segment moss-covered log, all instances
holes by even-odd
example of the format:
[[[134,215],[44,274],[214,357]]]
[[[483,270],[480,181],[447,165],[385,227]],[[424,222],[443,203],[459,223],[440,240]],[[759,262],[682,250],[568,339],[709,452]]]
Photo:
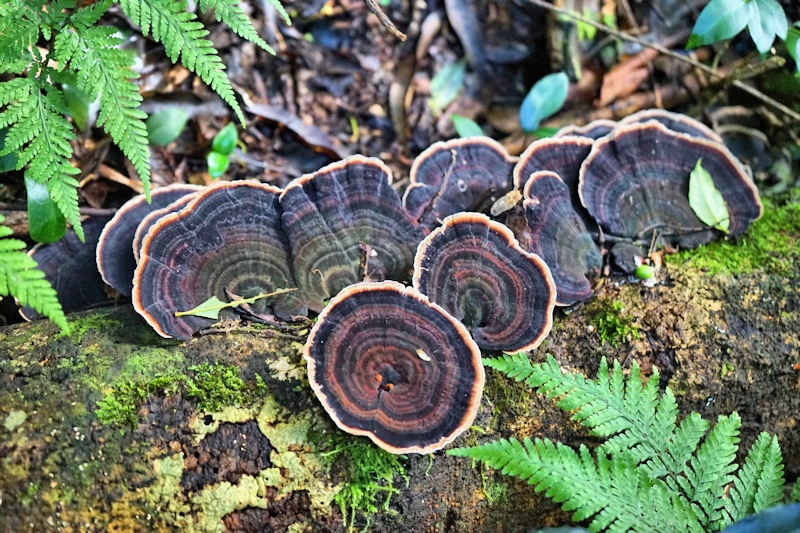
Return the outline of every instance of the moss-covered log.
[[[339,531],[355,516],[355,526],[385,531],[522,531],[531,526],[564,523],[569,517],[523,483],[443,454],[393,458],[363,439],[341,434],[330,422],[307,384],[301,352],[304,331],[280,332],[262,328],[220,330],[182,343],[160,339],[128,306],[72,317],[73,334],[64,337],[48,322],[0,329],[0,531],[139,531],[146,530],[223,531]],[[601,355],[660,368],[663,383],[676,393],[683,414],[696,410],[709,419],[736,409],[743,419],[742,442],[749,445],[762,429],[778,435],[784,452],[788,481],[800,475],[800,391],[800,266],[795,253],[800,210],[777,210],[785,219],[760,221],[742,244],[711,246],[671,260],[654,287],[607,280],[590,302],[568,315],[560,312],[551,335],[531,357],[540,361],[551,352],[566,369],[594,375]],[[476,426],[456,441],[456,445],[469,445],[500,437],[545,436],[575,445],[593,440],[545,398],[491,370]]]

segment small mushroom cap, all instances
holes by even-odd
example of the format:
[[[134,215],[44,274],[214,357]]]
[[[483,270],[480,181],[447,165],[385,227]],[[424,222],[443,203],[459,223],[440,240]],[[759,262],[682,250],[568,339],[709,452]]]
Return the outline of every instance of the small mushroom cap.
[[[190,202],[195,197],[195,193],[189,193],[165,207],[161,209],[156,209],[144,217],[136,229],[132,246],[135,260],[138,264],[141,247],[144,238],[150,229],[159,219],[168,214],[178,212]]]
[[[561,128],[554,136],[556,138],[566,136],[578,136],[596,140],[610,133],[617,125],[615,121],[608,119],[598,119],[581,126],[576,126],[572,125]]]
[[[133,303],[135,308],[161,336],[186,340],[197,331],[212,324],[213,320],[191,315],[176,317],[174,313],[192,310],[212,297],[228,302],[231,294],[245,298],[277,290],[296,287],[291,271],[288,240],[280,228],[279,189],[255,182],[239,181],[219,183],[202,191],[180,212],[167,215],[156,222],[145,237],[134,279]],[[281,320],[288,321],[297,316],[305,316],[307,310],[293,291],[269,299],[273,314]]]
[[[632,114],[619,121],[618,125],[624,125],[638,123],[643,123],[652,120],[662,124],[669,130],[690,135],[690,136],[703,138],[720,143],[723,143],[721,136],[701,122],[684,114],[676,113],[660,109],[647,109]]]
[[[655,230],[665,242],[686,247],[696,246],[712,240],[718,233],[698,219],[690,206],[688,196],[690,174],[700,160],[727,204],[730,217],[730,235],[735,236],[744,233],[751,223],[760,216],[762,209],[758,192],[742,166],[723,145],[704,139],[673,132],[656,121],[619,126],[610,136],[596,142],[581,169],[579,192],[582,202],[607,234],[636,239],[648,239]]]
[[[69,230],[62,239],[53,243],[35,245],[29,253],[54,289],[65,313],[83,310],[108,301],[109,298],[105,291],[105,285],[95,264],[95,253],[101,233],[112,217],[91,217],[82,221],[85,241],[81,242],[73,230]],[[42,317],[33,309],[26,306],[19,311],[24,320],[34,320]]]
[[[185,195],[196,193],[202,187],[186,184],[174,184],[153,190],[151,194],[151,204],[146,201],[145,195],[138,195],[124,204],[106,226],[100,238],[96,257],[97,267],[101,274],[104,281],[124,296],[131,296],[133,275],[136,265],[136,261],[132,252],[132,245],[136,229],[142,220],[151,212],[165,207]]]
[[[326,300],[347,286],[363,280],[380,281],[384,279],[405,280],[410,276],[415,248],[424,235],[422,231],[403,208],[399,196],[391,186],[391,170],[379,159],[360,156],[352,156],[344,160],[330,165],[314,173],[300,177],[289,184],[279,199],[283,210],[282,225],[291,245],[293,272],[308,308],[317,311],[321,310]]]
[[[378,283],[361,283],[350,286],[334,297],[320,315],[310,334],[304,350],[310,385],[326,410],[339,428],[349,433],[368,436],[375,444],[392,453],[428,453],[441,449],[472,425],[479,406],[485,378],[479,349],[463,325],[415,289],[390,281]]]
[[[520,191],[524,190],[528,180],[533,173],[540,171],[550,171],[558,174],[567,186],[570,192],[571,201],[574,209],[581,217],[587,227],[595,229],[597,224],[582,205],[578,193],[579,172],[583,162],[590,152],[595,141],[587,137],[571,136],[564,136],[557,138],[548,138],[535,141],[521,154],[520,159],[514,169],[514,184]]]
[[[502,145],[488,137],[470,137],[435,143],[421,153],[413,162],[410,175],[411,182],[403,198],[403,205],[420,224],[429,229],[436,227],[445,216],[466,211],[479,211],[490,206],[512,188],[511,175],[516,158],[510,156]]]
[[[550,332],[556,296],[556,288],[548,265],[539,256],[523,251],[510,229],[478,213],[460,213],[446,218],[442,224],[420,243],[416,255],[413,281],[414,287],[437,303],[467,326],[472,327],[472,336],[481,348],[512,353],[535,349]]]
[[[598,275],[602,264],[601,254],[582,220],[572,207],[569,189],[557,174],[549,171],[541,171],[533,174],[528,181],[524,192],[524,223],[512,225],[523,248],[542,257],[551,269],[557,290],[557,305],[568,306],[588,299],[592,294],[592,279]]]

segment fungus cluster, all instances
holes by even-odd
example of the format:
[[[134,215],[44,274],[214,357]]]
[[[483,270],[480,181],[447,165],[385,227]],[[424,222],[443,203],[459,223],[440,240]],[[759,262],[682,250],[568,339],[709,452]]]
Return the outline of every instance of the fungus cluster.
[[[517,160],[497,142],[478,137],[435,143],[412,163],[411,183],[402,199],[393,189],[390,169],[378,159],[354,156],[297,179],[283,189],[252,182],[221,183],[190,196],[165,198],[145,211],[132,207],[120,211],[136,212],[137,221],[111,224],[104,238],[111,240],[115,225],[125,228],[124,244],[103,244],[96,254],[105,278],[111,282],[106,251],[126,248],[121,287],[131,278],[134,307],[163,336],[186,339],[213,321],[190,311],[213,298],[226,302],[273,295],[247,307],[247,312],[269,322],[289,322],[312,312],[320,313],[304,349],[312,388],[339,428],[367,437],[393,453],[427,453],[445,446],[474,421],[484,381],[479,349],[513,352],[535,349],[550,330],[554,305],[569,306],[588,299],[603,263],[604,245],[616,243],[612,253],[629,254],[654,237],[669,245],[695,246],[721,234],[698,219],[688,202],[688,175],[700,159],[729,207],[731,235],[740,235],[762,212],[757,192],[744,168],[705,126],[680,115],[652,110],[618,123],[606,121],[560,132],[556,137],[534,142]],[[493,206],[506,225],[479,213]]]

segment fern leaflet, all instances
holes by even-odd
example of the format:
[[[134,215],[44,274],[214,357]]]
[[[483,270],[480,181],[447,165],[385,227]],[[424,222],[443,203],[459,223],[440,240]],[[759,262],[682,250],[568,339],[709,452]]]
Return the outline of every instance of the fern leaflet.
[[[28,76],[0,84],[0,103],[8,105],[0,115],[0,128],[10,126],[5,141],[5,146],[0,155],[4,155],[21,149],[16,169],[22,169],[27,165],[25,176],[41,183],[46,183],[52,198],[64,216],[71,224],[82,241],[84,237],[80,221],[77,192],[78,182],[72,177],[81,171],[69,164],[72,153],[70,142],[75,138],[71,125],[65,117],[67,112],[61,91],[52,86],[41,87],[49,69],[44,69],[40,77],[36,78],[36,70],[32,69]]]
[[[69,332],[69,328],[61,306],[56,297],[56,293],[41,271],[37,269],[37,263],[24,252],[25,245],[21,240],[7,238],[12,234],[12,230],[6,226],[0,224],[0,295],[6,296],[11,295],[17,298],[21,305],[30,306],[38,312],[47,316],[65,332]],[[0,223],[4,222],[4,217],[0,216]]]
[[[34,59],[33,53],[40,35],[43,23],[41,15],[44,2],[22,2],[16,0],[12,3],[0,3],[0,72],[22,73]]]
[[[637,470],[637,463],[631,454],[624,453],[609,457],[601,451],[594,455],[585,446],[581,446],[578,452],[562,444],[543,439],[532,440],[526,437],[523,444],[515,439],[503,439],[475,447],[450,450],[448,454],[476,459],[489,465],[505,474],[519,477],[562,506],[565,511],[574,511],[573,520],[580,521],[594,517],[589,527],[590,532],[608,528],[613,531],[703,531],[687,505],[673,505],[673,498],[663,481],[650,479]]]
[[[117,47],[121,42],[114,28],[99,26],[90,27],[75,23],[71,31],[62,31],[57,37],[55,43],[56,57],[62,69],[69,64],[78,74],[78,87],[93,99],[99,97],[100,110],[97,121],[112,138],[131,162],[139,175],[143,185],[145,194],[149,194],[150,182],[150,170],[147,132],[144,120],[147,115],[138,109],[141,99],[137,85],[131,81],[139,76],[130,68],[134,60]],[[90,19],[97,15],[92,12]]]
[[[199,6],[202,11],[207,11],[210,9],[214,9],[217,22],[221,21],[228,25],[234,32],[243,38],[256,44],[271,54],[275,55],[275,52],[258,34],[252,23],[240,6],[239,0],[199,0]]]
[[[141,30],[144,35],[152,35],[153,39],[162,43],[168,56],[173,62],[179,60],[188,69],[196,74],[206,83],[227,103],[234,109],[241,123],[245,123],[244,116],[235,97],[231,84],[224,72],[225,66],[210,41],[204,38],[209,33],[192,13],[186,11],[186,0],[121,0],[120,5],[125,13]]]

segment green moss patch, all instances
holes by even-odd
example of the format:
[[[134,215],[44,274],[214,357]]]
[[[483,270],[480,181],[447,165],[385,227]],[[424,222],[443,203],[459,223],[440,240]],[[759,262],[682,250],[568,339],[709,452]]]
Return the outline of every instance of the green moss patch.
[[[622,303],[618,301],[613,301],[609,306],[608,302],[598,301],[598,308],[594,313],[591,319],[591,323],[601,340],[601,345],[608,343],[616,348],[620,342],[640,338],[639,327],[633,322],[633,318],[624,314],[624,307]]]
[[[789,203],[780,207],[770,200],[764,199],[764,213],[761,219],[753,223],[746,234],[735,240],[725,239],[694,249],[682,251],[677,254],[665,257],[667,264],[677,265],[687,263],[710,274],[722,273],[733,274],[741,274],[761,268],[780,274],[787,274],[793,262],[800,258],[800,244],[798,240],[800,233],[800,203]]]

